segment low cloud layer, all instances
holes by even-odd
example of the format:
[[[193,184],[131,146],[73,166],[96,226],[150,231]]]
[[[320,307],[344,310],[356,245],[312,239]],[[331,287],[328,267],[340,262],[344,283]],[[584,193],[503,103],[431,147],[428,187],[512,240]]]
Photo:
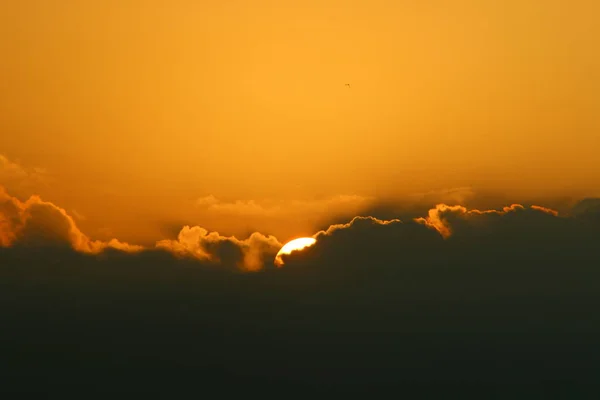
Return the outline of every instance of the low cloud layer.
[[[14,245],[34,247],[66,247],[82,253],[98,254],[107,249],[115,249],[127,252],[149,251],[153,249],[126,243],[113,239],[107,241],[93,240],[80,231],[74,219],[63,209],[50,202],[43,201],[39,196],[33,196],[24,202],[8,194],[4,188],[0,186],[0,246],[9,247]],[[168,251],[178,257],[188,257],[204,263],[238,268],[242,270],[255,271],[262,269],[266,262],[272,265],[275,255],[282,245],[275,237],[255,232],[243,241],[233,236],[225,237],[216,232],[210,232],[199,226],[185,226],[181,230],[176,240],[161,240],[156,243],[156,248]]]
[[[528,207],[516,204],[497,210],[468,209],[460,205],[439,204],[429,210],[426,216],[412,219],[379,219],[371,216],[355,217],[345,223],[331,225],[326,229],[313,235],[317,240],[317,246],[301,253],[318,254],[326,259],[333,256],[342,258],[373,259],[399,248],[418,258],[420,252],[424,258],[433,251],[446,252],[448,247],[439,247],[444,240],[453,243],[466,240],[476,242],[486,238],[516,241],[523,240],[534,241],[540,238],[553,236],[554,240],[589,242],[595,238],[598,210],[596,199],[584,199],[567,216],[562,216],[556,211],[536,204]],[[4,248],[16,245],[41,246],[66,246],[83,253],[97,254],[109,248],[129,252],[150,251],[154,249],[166,251],[179,258],[188,258],[207,264],[250,271],[256,271],[273,266],[275,256],[283,244],[274,236],[255,232],[244,239],[212,232],[200,226],[183,226],[175,240],[159,240],[154,247],[145,247],[122,242],[117,239],[106,241],[93,240],[80,231],[73,217],[60,207],[34,196],[23,202],[0,187],[0,243]],[[211,197],[202,203],[222,212],[263,212],[267,214],[281,211],[278,207],[264,208],[254,203],[222,203]],[[356,204],[366,199],[341,197],[327,200],[327,204]],[[305,207],[316,209],[325,205],[314,203],[298,203]],[[283,259],[306,256],[286,255]]]
[[[545,388],[548,381],[575,386],[596,381],[600,362],[598,310],[600,303],[600,223],[597,199],[586,199],[565,214],[540,206],[511,205],[497,210],[478,210],[459,205],[438,204],[416,219],[358,216],[315,233],[316,244],[283,257],[283,268],[273,267],[274,258],[282,244],[277,238],[256,232],[243,240],[195,226],[184,226],[175,240],[162,240],[145,248],[115,241],[94,241],[80,231],[67,211],[36,196],[22,202],[2,189],[0,196],[0,311],[5,323],[0,349],[12,368],[3,376],[25,388],[32,380],[57,382],[69,375],[69,384],[91,385],[96,378],[104,382],[120,373],[125,384],[146,385],[150,381],[164,382],[170,388],[180,388],[183,381],[223,387],[257,384],[274,390],[325,387],[357,393],[360,388],[368,394],[389,384],[403,390],[416,384],[417,390],[442,388],[449,382],[466,382],[466,386],[497,385],[503,389],[528,384]],[[444,388],[428,397],[443,397]]]
[[[124,251],[141,251],[143,247],[127,244],[115,239],[105,242],[96,240],[92,240],[79,230],[71,216],[63,209],[49,202],[45,202],[39,196],[31,196],[27,201],[22,202],[15,197],[9,195],[4,188],[0,186],[0,244],[5,247],[17,244],[21,245],[42,247],[51,246],[63,247],[68,246],[79,252],[97,254],[107,248],[112,248]]]
[[[253,233],[250,237],[244,240],[240,240],[235,237],[225,237],[216,232],[210,232],[199,226],[185,226],[179,233],[177,240],[160,240],[155,247],[168,250],[179,256],[195,258],[199,260],[215,264],[233,265],[243,270],[257,271],[263,268],[267,258],[272,264],[275,256],[282,245],[274,236],[266,236],[257,232]]]

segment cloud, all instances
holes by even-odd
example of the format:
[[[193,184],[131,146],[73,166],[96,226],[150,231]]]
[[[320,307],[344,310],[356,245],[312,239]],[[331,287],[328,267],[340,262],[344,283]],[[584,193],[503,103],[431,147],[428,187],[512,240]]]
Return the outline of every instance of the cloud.
[[[263,268],[265,262],[273,263],[276,254],[283,245],[273,236],[266,236],[257,232],[253,233],[247,239],[241,240],[233,236],[229,237],[222,236],[217,232],[211,232],[199,226],[185,226],[181,230],[176,240],[161,240],[156,243],[157,248],[168,250],[179,256],[190,257],[216,264],[233,265],[246,271],[257,271]]]
[[[553,210],[553,209],[541,206],[533,205],[532,204],[531,209],[532,209],[544,212],[552,215],[556,217],[560,213],[556,210]]]
[[[63,209],[50,202],[43,201],[39,196],[32,196],[24,202],[8,194],[6,190],[0,186],[0,246],[7,247],[15,245],[42,247],[69,247],[81,253],[98,254],[110,248],[126,252],[138,252],[151,249],[122,242],[114,238],[107,241],[93,240],[80,231],[72,217]],[[247,271],[256,271],[262,269],[266,263],[272,264],[275,256],[282,245],[275,237],[255,232],[245,239],[241,240],[233,236],[225,237],[216,232],[210,232],[199,226],[185,226],[180,230],[177,240],[161,240],[156,243],[156,248],[166,250],[178,256],[190,257],[203,262],[226,266],[234,266]]]
[[[600,198],[585,198],[580,201],[573,206],[570,212],[571,215],[575,217],[588,217],[594,215],[600,215]]]
[[[383,220],[368,216],[366,217],[355,217],[347,223],[341,224],[335,224],[324,230],[318,232],[313,236],[316,240],[316,244],[300,252],[282,256],[282,260],[285,265],[292,267],[299,262],[306,268],[306,264],[315,265],[326,265],[332,268],[352,268],[356,265],[369,264],[378,260],[385,260],[390,263],[397,262],[411,262],[420,257],[424,259],[439,247],[443,239],[433,227],[423,225],[412,220],[404,221],[397,219]],[[406,256],[412,257],[410,261]]]
[[[123,243],[116,239],[105,242],[91,239],[81,232],[76,225],[72,217],[68,215],[66,211],[50,202],[43,201],[39,196],[32,196],[24,202],[8,194],[6,190],[0,186],[0,244],[5,247],[16,244],[23,245],[46,246],[69,246],[80,252],[96,254],[107,248],[113,248],[125,251],[141,251],[143,247]]]
[[[266,200],[262,202],[258,202],[254,200],[237,200],[233,202],[227,202],[219,200],[213,194],[196,200],[196,205],[205,211],[222,215],[273,217],[296,214],[313,217],[316,215],[321,216],[333,211],[338,212],[342,212],[357,211],[370,203],[373,199],[369,197],[354,195],[341,195],[315,200],[302,200],[282,201]]]
[[[316,233],[317,244],[300,253],[282,256],[286,266],[303,265],[342,265],[346,268],[356,265],[387,265],[402,269],[404,265],[415,265],[434,258],[450,260],[458,254],[467,259],[471,255],[473,259],[487,254],[491,257],[499,251],[531,257],[544,257],[552,253],[560,253],[561,257],[581,249],[589,253],[591,244],[599,241],[591,228],[589,218],[581,221],[567,216],[561,217],[555,210],[535,205],[528,207],[518,204],[507,206],[499,210],[484,210],[472,209],[459,205],[439,204],[428,211],[427,216],[403,221],[397,219],[383,220],[372,217],[355,217],[349,223],[332,225],[327,229]]]
[[[409,194],[405,200],[411,203],[426,204],[444,203],[447,204],[465,204],[477,196],[477,193],[473,187],[457,187],[455,188],[450,188],[430,191],[426,192]]]
[[[408,194],[400,197],[396,197],[377,199],[367,203],[362,208],[348,212],[343,210],[325,220],[318,226],[318,230],[327,229],[328,225],[343,223],[358,215],[367,215],[383,220],[388,220],[396,218],[403,220],[410,220],[422,217],[428,213],[431,208],[438,204],[459,204],[465,207],[476,209],[491,209],[503,207],[508,201],[502,194],[478,190],[471,187],[455,187]]]
[[[363,217],[358,216],[352,219],[349,223],[343,224],[339,224],[331,225],[327,230],[318,232],[315,236],[318,238],[324,236],[330,236],[337,231],[348,229],[351,229],[359,227],[382,226],[403,223],[399,219],[385,220],[381,220],[371,216]]]
[[[592,231],[597,235],[600,231],[600,198],[585,198],[575,204],[569,211],[569,215],[575,219],[583,223],[587,224]]]
[[[15,162],[10,160],[5,156],[0,153],[0,184],[12,192],[22,197],[27,197],[40,188],[46,186],[49,181],[48,173],[43,169],[39,168],[27,168]]]
[[[86,220],[86,217],[74,209],[73,210],[72,208],[71,213],[77,220],[82,221]]]
[[[534,205],[528,208],[519,204],[515,204],[505,207],[501,210],[487,210],[481,211],[476,209],[470,210],[463,206],[458,205],[452,206],[444,204],[439,204],[434,208],[429,210],[427,218],[416,218],[417,221],[423,223],[436,229],[443,237],[447,238],[451,236],[456,228],[463,228],[459,233],[464,233],[466,225],[476,228],[479,227],[478,233],[482,233],[495,221],[504,216],[506,220],[510,220],[511,215],[536,214],[540,214],[557,217],[559,212],[548,208]]]
[[[265,387],[283,386],[297,390],[300,386],[347,388],[352,392],[398,384],[402,390],[418,381],[425,389],[460,381],[471,387],[489,383],[492,388],[533,382],[545,388],[548,381],[563,383],[596,382],[600,357],[597,346],[600,269],[598,222],[589,211],[566,216],[540,206],[512,205],[497,209],[479,209],[458,205],[439,204],[417,219],[355,217],[315,233],[315,245],[285,257],[284,268],[268,268],[281,244],[275,237],[255,233],[243,240],[195,226],[184,226],[175,240],[159,241],[155,247],[136,252],[118,251],[118,244],[96,253],[84,250],[92,247],[62,209],[35,197],[23,203],[3,192],[0,198],[3,246],[0,251],[0,309],[9,339],[1,350],[8,359],[24,361],[7,371],[12,380],[20,372],[27,382],[32,376],[59,381],[68,372],[69,384],[98,378],[84,368],[91,365],[103,378],[122,371],[125,382],[159,380],[174,388],[194,370],[194,385],[201,379],[222,387],[233,382],[264,382]],[[15,243],[26,241],[46,244],[35,251]],[[60,354],[64,367],[56,369],[56,343],[61,343]],[[262,272],[249,274],[237,271],[241,269]],[[594,201],[581,206],[593,210]]]
[[[442,239],[465,240],[477,243],[484,239],[508,234],[516,239],[525,234],[543,238],[555,233],[554,241],[567,235],[583,238],[587,233],[578,225],[573,232],[574,217],[560,217],[556,211],[545,207],[534,205],[527,207],[517,204],[505,207],[500,210],[478,210],[459,205],[439,204],[427,212],[427,216],[402,220],[397,218],[381,219],[369,216],[352,218],[349,222],[331,225],[325,229],[314,234],[318,244],[305,252],[313,257],[311,262],[320,263],[317,253],[323,255],[329,264],[338,264],[350,260],[360,260],[364,262],[383,257],[392,261],[398,257],[409,257],[412,263],[420,258],[427,259],[435,250],[440,254],[448,249],[441,244]],[[113,239],[107,241],[93,240],[80,231],[72,217],[63,209],[34,195],[23,202],[1,189],[0,194],[1,203],[0,236],[0,245],[7,247],[15,244],[69,246],[79,252],[97,254],[109,248],[125,251],[137,251],[150,250]],[[273,265],[275,257],[282,244],[275,236],[254,232],[245,239],[209,231],[203,227],[186,225],[179,232],[176,240],[158,240],[154,248],[167,251],[180,258],[190,258],[203,263],[248,271],[257,271]],[[215,197],[207,197],[201,203],[244,213],[251,209],[268,210],[254,203],[220,203]],[[357,197],[338,197],[319,203],[298,202],[305,207],[318,207],[328,204],[356,203],[362,201]],[[593,202],[587,201],[585,208],[593,210]],[[282,256],[285,262],[298,256]]]

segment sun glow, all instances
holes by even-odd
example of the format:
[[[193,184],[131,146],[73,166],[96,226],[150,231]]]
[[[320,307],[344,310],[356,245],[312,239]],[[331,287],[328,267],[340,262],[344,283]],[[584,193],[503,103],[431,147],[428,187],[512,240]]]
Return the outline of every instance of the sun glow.
[[[293,251],[298,251],[310,246],[314,245],[316,243],[316,239],[308,237],[301,237],[303,238],[298,238],[290,241],[283,246],[279,251],[276,256],[275,261],[276,266],[283,266],[283,261],[281,255],[285,254],[289,254]]]

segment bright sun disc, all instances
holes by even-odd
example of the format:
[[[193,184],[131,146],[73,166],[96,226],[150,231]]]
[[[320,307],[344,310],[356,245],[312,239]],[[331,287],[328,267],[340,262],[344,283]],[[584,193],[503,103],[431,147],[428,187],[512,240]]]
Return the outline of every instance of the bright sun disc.
[[[293,251],[301,250],[307,247],[314,245],[316,241],[314,238],[306,237],[302,237],[304,238],[299,238],[292,240],[287,243],[281,248],[277,254],[275,259],[275,263],[278,267],[283,265],[283,261],[281,257],[282,254],[289,254]]]

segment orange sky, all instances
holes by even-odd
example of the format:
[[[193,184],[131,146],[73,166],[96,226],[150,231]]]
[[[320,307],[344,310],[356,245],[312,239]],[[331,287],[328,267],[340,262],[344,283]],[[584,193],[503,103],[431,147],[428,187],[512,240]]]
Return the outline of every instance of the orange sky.
[[[115,236],[131,242],[155,241],[189,223],[240,235],[257,229],[284,237],[310,234],[319,221],[332,213],[356,213],[374,199],[400,198],[416,193],[466,186],[508,194],[567,195],[597,195],[600,182],[600,52],[600,3],[593,0],[352,1],[332,0],[240,1],[142,0],[31,0],[0,3],[0,155],[0,184],[23,199],[34,193],[66,209],[89,236],[102,239]]]

